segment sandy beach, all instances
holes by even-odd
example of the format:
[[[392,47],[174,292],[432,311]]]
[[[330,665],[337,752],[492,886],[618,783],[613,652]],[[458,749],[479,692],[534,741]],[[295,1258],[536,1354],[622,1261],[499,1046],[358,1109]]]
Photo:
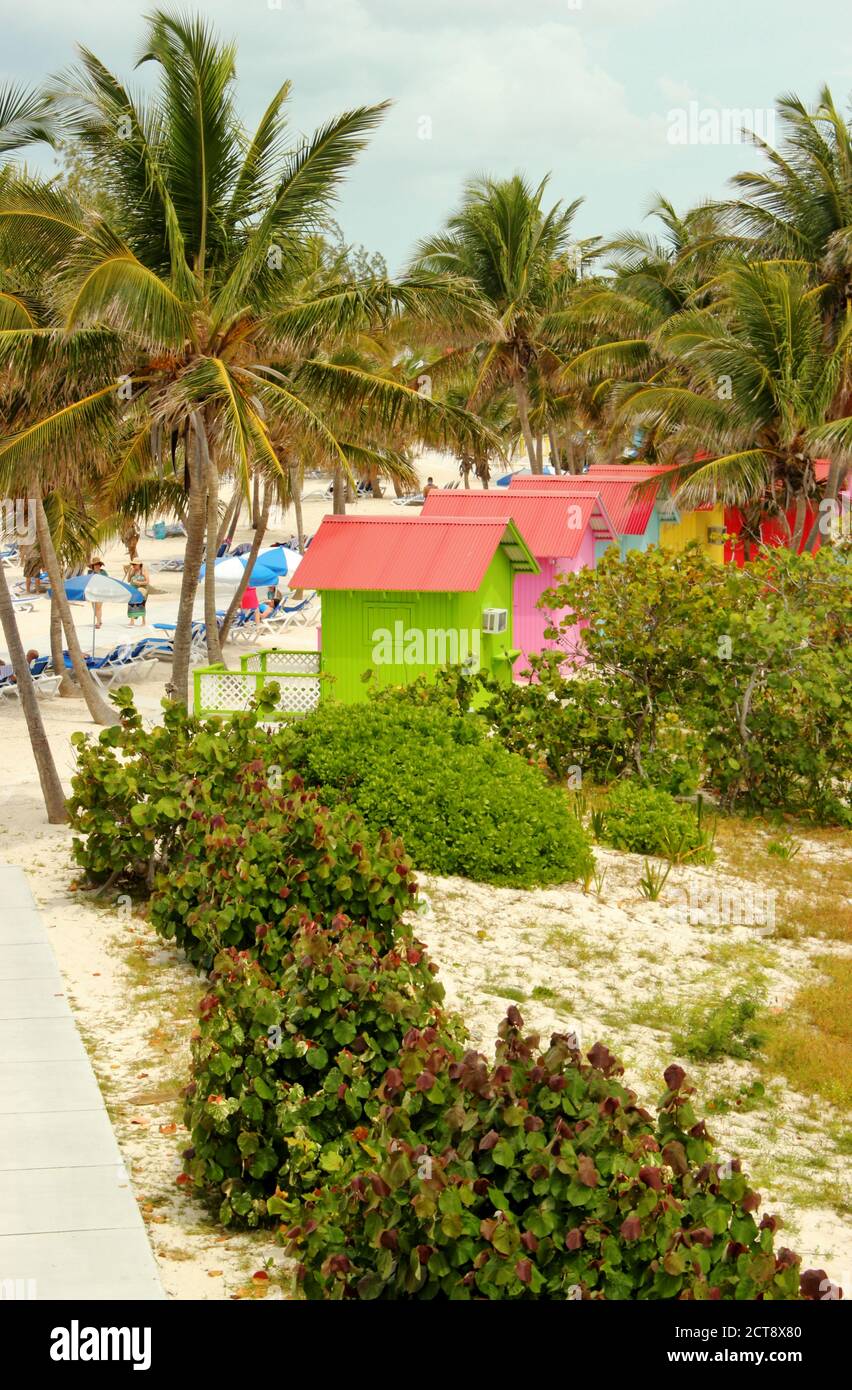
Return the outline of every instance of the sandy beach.
[[[684,1011],[722,978],[747,980],[758,953],[769,982],[772,1009],[784,1009],[803,982],[819,976],[813,958],[846,947],[809,936],[758,942],[749,927],[716,929],[689,926],[679,908],[690,876],[709,871],[676,869],[663,902],[646,902],[636,890],[643,863],[637,856],[596,849],[606,880],[600,897],[575,885],[543,891],[497,889],[460,880],[423,878],[430,909],[416,923],[440,967],[450,1005],[464,1012],[474,1044],[489,1051],[498,1022],[510,1002],[518,1002],[530,1028],[543,1032],[577,1030],[585,1048],[601,1037],[624,1059],[630,1083],[651,1103],[662,1092],[661,1072],[672,1058],[671,1037],[654,1014]],[[186,1133],[181,1122],[181,1089],[187,1080],[188,1044],[201,977],[126,904],[99,906],[74,891],[69,829],[46,824],[23,718],[17,702],[0,702],[0,730],[5,774],[0,792],[0,861],[23,866],[46,922],[79,1027],[107,1104],[168,1296],[181,1299],[287,1298],[291,1281],[281,1248],[270,1233],[229,1234],[177,1185]],[[710,1123],[721,1152],[742,1155],[765,1197],[763,1209],[781,1214],[785,1239],[802,1253],[804,1265],[823,1266],[840,1283],[852,1284],[852,1226],[832,1205],[832,1191],[849,1201],[848,1163],[839,1152],[825,1156],[823,1109],[774,1078],[760,1114],[721,1111]],[[50,698],[40,706],[65,787],[74,769],[73,732],[96,733],[81,699]],[[181,554],[182,540],[157,542],[144,537],[139,554],[153,568],[147,623],[174,620],[181,575],[154,570],[153,562]],[[727,1060],[710,1066],[693,1066],[702,1109],[721,1093],[732,1095],[754,1077],[751,1065]],[[849,859],[848,843],[838,832],[802,839],[802,854],[811,864]],[[156,720],[169,667],[163,662],[133,690],[145,719]],[[19,615],[23,644],[47,651],[47,598],[37,598],[33,612]],[[106,609],[97,651],[130,638],[124,608]],[[430,455],[420,472],[442,484],[457,476],[453,462]],[[331,507],[329,499],[305,500],[305,528],[310,535]],[[715,884],[743,887],[723,851],[713,872]],[[288,632],[285,645],[312,649],[317,629],[303,626]],[[291,514],[274,518],[268,540],[288,539],[294,529]],[[357,515],[396,511],[388,498],[354,504]],[[105,550],[106,570],[120,576],[125,558],[122,546]],[[79,626],[83,643],[91,632],[91,609],[81,604]],[[241,647],[228,646],[225,657],[235,664]],[[251,540],[250,529],[241,527],[237,539]]]

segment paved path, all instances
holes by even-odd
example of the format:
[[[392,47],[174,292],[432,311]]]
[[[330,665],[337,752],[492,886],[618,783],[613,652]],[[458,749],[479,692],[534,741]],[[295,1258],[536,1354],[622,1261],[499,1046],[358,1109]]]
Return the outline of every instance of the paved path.
[[[147,1236],[96,1079],[67,1002],[53,951],[22,869],[0,866],[0,1298],[74,1299],[155,1299],[164,1297]]]

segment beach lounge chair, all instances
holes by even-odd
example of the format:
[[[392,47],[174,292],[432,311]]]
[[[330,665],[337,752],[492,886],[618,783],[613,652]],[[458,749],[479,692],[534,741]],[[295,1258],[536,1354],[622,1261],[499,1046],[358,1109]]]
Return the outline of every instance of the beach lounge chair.
[[[263,617],[256,631],[259,636],[270,636],[296,626],[308,625],[313,615],[318,596],[313,590],[297,603],[288,604],[283,601],[270,613]]]
[[[47,674],[36,674],[35,670],[31,668],[34,686],[39,697],[49,697],[55,695],[59,688],[61,677]],[[0,697],[14,700],[19,698],[19,688],[17,683],[11,676],[0,681]],[[41,663],[32,663],[34,667]],[[42,665],[41,670],[45,669]]]
[[[245,610],[239,609],[229,629],[227,641],[240,641],[250,644],[256,642],[261,634],[263,626],[263,619],[262,615],[260,623],[256,624],[253,617],[254,610]]]
[[[173,643],[164,638],[149,637],[140,640],[133,649],[132,655],[134,660],[157,658],[161,652],[167,649],[166,653],[169,660],[173,652]]]
[[[206,625],[199,621],[193,621],[191,630],[190,659],[196,661],[206,657]],[[152,625],[158,630],[167,634],[164,647],[158,649],[154,654],[158,659],[171,660],[174,653],[174,634],[176,630],[176,624],[159,622]]]

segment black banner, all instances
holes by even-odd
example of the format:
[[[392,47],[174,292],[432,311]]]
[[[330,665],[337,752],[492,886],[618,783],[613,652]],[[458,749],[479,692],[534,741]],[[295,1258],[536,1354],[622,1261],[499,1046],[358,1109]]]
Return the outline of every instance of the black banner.
[[[416,1363],[398,1362],[421,1376],[430,1362],[432,1370],[451,1365],[454,1382],[468,1365],[474,1374],[510,1371],[517,1357],[519,1369],[551,1356],[576,1367],[589,1361],[608,1376],[616,1370],[653,1375],[705,1366],[725,1372],[728,1367],[748,1366],[753,1374],[775,1374],[780,1367],[810,1378],[846,1363],[851,1325],[848,1303],[771,1303],[595,1302],[478,1304],[357,1302],[315,1303],[269,1301],[169,1301],[144,1303],[0,1302],[0,1331],[5,1358],[14,1358],[18,1370],[55,1384],[105,1374],[157,1375],[196,1371],[206,1380],[271,1371],[282,1381],[305,1373],[307,1360],[320,1360],[325,1379],[339,1366],[348,1375],[365,1373],[376,1357],[386,1367],[388,1353],[416,1353]]]

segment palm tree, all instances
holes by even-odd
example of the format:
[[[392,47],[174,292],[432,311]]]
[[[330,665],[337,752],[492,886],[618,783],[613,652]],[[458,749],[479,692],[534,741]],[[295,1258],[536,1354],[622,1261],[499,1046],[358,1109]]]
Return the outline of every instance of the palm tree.
[[[64,795],[39,708],[37,695],[19,633],[15,612],[5,575],[4,567],[0,564],[0,619],[14,672],[49,822],[59,825],[67,820]],[[49,138],[49,105],[43,97],[19,87],[0,87],[0,152],[7,153],[16,150],[34,139]],[[4,331],[8,316],[13,316],[15,311],[0,280],[0,332]],[[4,176],[0,166],[0,188]]]
[[[720,205],[731,232],[739,238],[745,255],[798,263],[807,267],[814,286],[821,286],[821,302],[827,334],[832,339],[843,330],[852,310],[852,124],[838,111],[829,87],[823,88],[812,111],[794,94],[785,96],[777,102],[783,137],[779,151],[753,136],[770,164],[769,171],[739,173],[732,181],[740,196]],[[842,418],[852,414],[852,379],[848,373],[842,375],[831,413]],[[835,502],[846,465],[845,457],[839,454],[833,457],[824,496]],[[813,548],[818,534],[816,521],[806,543]]]
[[[822,88],[816,106],[811,110],[794,94],[782,97],[777,103],[783,137],[779,151],[757,136],[752,137],[770,165],[768,170],[740,173],[731,180],[740,195],[719,206],[729,230],[749,257],[801,263],[810,270],[814,282],[825,286],[821,304],[828,325],[835,331],[843,325],[852,304],[852,128],[837,109],[829,87]]]
[[[721,218],[717,208],[703,203],[680,214],[669,200],[658,194],[652,200],[647,213],[660,225],[658,234],[625,230],[599,251],[606,258],[607,275],[595,277],[578,288],[567,305],[549,315],[543,327],[549,336],[561,339],[560,353],[566,364],[556,383],[572,412],[578,428],[608,439],[603,456],[619,455],[626,442],[621,418],[607,419],[612,383],[670,376],[672,367],[659,352],[656,336],[673,316],[709,303],[730,248],[721,231]],[[648,460],[656,457],[654,431],[647,429],[640,454]]]
[[[82,49],[82,69],[65,82],[72,127],[100,173],[110,204],[121,210],[114,225],[57,189],[30,180],[0,199],[0,233],[21,272],[48,275],[68,333],[107,324],[126,344],[124,417],[135,430],[129,451],[143,455],[172,439],[185,468],[187,540],[171,684],[172,697],[186,701],[192,610],[205,541],[217,533],[219,476],[226,469],[241,476],[247,493],[253,468],[284,472],[272,440],[278,425],[302,441],[302,453],[350,471],[346,449],[328,421],[357,409],[364,429],[405,423],[439,435],[480,428],[472,416],[433,405],[411,390],[330,358],[331,341],[405,311],[435,322],[485,324],[488,315],[469,287],[443,276],[419,276],[404,283],[327,286],[315,296],[298,297],[305,270],[305,240],[326,213],[338,186],[385,110],[382,105],[347,111],[292,150],[284,144],[284,111],[289,83],[276,92],[253,135],[243,130],[234,105],[235,55],[233,45],[217,43],[205,23],[154,13],[141,61],[158,64],[160,89],[148,102],[138,102],[90,51]],[[88,403],[90,428],[113,412],[116,382],[113,378]],[[211,564],[205,595],[210,657],[219,655]],[[79,428],[80,410],[71,409],[51,422],[54,436]]]
[[[28,290],[10,283],[6,275],[6,326],[0,333],[0,370],[4,371],[0,413],[5,438],[0,445],[0,487],[10,495],[27,497],[33,510],[39,553],[49,578],[53,605],[59,612],[76,680],[93,720],[102,724],[115,724],[119,718],[106,702],[88,670],[64,587],[64,575],[45,508],[45,498],[53,492],[72,502],[82,500],[86,486],[99,471],[110,448],[109,414],[102,408],[97,429],[75,431],[67,426],[70,420],[85,424],[92,406],[103,394],[92,383],[115,358],[118,346],[114,333],[88,330],[68,338],[49,322],[49,310]]]
[[[757,502],[761,514],[777,517],[786,526],[786,511],[794,504],[797,518],[787,540],[794,549],[801,548],[807,505],[817,503],[823,491],[815,476],[814,461],[830,444],[847,467],[852,453],[852,419],[831,416],[839,385],[847,374],[852,321],[830,345],[825,342],[823,308],[803,269],[781,264],[743,263],[721,276],[717,300],[702,310],[686,310],[669,318],[656,335],[655,348],[672,368],[670,378],[616,389],[622,416],[650,424],[656,433],[660,456],[678,465],[672,481],[687,505],[719,501],[746,508]],[[710,452],[710,461],[696,461],[696,454]]]
[[[543,326],[549,314],[563,306],[566,294],[578,281],[578,262],[570,228],[582,198],[544,210],[542,205],[547,179],[534,188],[518,174],[506,180],[478,179],[468,185],[461,208],[450,217],[445,231],[420,243],[416,253],[414,272],[448,273],[473,283],[495,318],[498,331],[472,349],[477,369],[470,398],[473,405],[496,387],[504,384],[512,390],[532,472],[543,472],[543,432],[534,430],[531,419],[533,379],[549,377],[564,366]],[[466,372],[472,354],[465,353],[460,366]]]

